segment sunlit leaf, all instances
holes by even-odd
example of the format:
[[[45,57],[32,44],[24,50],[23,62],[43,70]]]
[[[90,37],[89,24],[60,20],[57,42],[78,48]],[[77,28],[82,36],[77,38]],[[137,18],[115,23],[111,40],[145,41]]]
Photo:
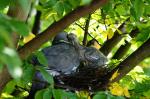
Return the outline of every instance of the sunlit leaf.
[[[121,74],[118,73],[118,71],[117,69],[110,79],[110,81],[111,81],[117,77],[117,76]]]
[[[10,94],[15,90],[16,82],[13,80],[12,80],[8,82],[3,91],[9,94]]]
[[[123,5],[118,5],[115,10],[116,10],[117,13],[119,13],[119,15],[125,15],[127,11],[126,10]]]
[[[111,87],[109,87],[110,91],[113,95],[122,96],[124,95],[124,89],[117,83],[113,83]]]
[[[127,87],[124,87],[124,96],[128,97],[129,99],[130,95],[130,94]]]
[[[112,29],[108,29],[108,36],[107,34],[108,39],[111,39],[114,35],[114,33]]]
[[[24,37],[23,42],[26,43],[33,39],[35,36],[34,34],[30,33],[29,35]]]

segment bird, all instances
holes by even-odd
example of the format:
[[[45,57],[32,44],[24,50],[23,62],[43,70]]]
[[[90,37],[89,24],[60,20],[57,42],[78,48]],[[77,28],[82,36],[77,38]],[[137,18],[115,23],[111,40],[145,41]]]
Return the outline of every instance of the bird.
[[[65,32],[61,32],[57,35],[56,35],[54,39],[53,38],[52,46],[48,46],[48,47],[42,49],[41,51],[44,55],[48,63],[47,71],[52,72],[52,76],[55,73],[59,75],[60,74],[70,74],[74,72],[75,72],[76,68],[79,66],[80,62],[78,53],[72,43],[73,41],[69,40],[71,41],[68,40],[67,33]],[[43,65],[41,64],[40,64],[36,57],[36,56],[32,59],[35,66],[36,65]]]
[[[55,36],[52,42],[52,45],[55,45],[61,43],[68,43],[69,42],[67,36],[68,33],[63,31],[61,32]]]
[[[72,33],[70,33],[69,35],[68,33],[68,37],[67,35],[69,41],[71,42],[77,51],[79,56],[80,62],[80,63],[82,62],[85,66],[93,68],[97,67],[101,67],[103,68],[107,65],[105,65],[107,61],[107,57],[101,52],[97,49],[97,46],[95,49],[95,43],[93,43],[89,46],[88,47],[84,46],[81,45],[78,40],[76,35]]]

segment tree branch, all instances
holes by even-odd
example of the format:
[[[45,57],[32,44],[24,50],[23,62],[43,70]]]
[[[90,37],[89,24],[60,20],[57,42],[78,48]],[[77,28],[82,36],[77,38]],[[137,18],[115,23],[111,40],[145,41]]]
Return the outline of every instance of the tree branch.
[[[19,54],[21,59],[25,59],[28,56],[34,51],[38,49],[42,44],[46,42],[57,34],[72,23],[77,20],[81,17],[82,17],[90,13],[91,13],[97,9],[101,6],[105,4],[108,1],[106,0],[93,0],[93,2],[89,5],[79,7],[73,11],[71,12],[62,19],[57,22],[54,23],[50,26],[44,31],[38,35],[36,37],[26,44],[20,49],[18,51]]]
[[[15,2],[13,6],[12,4],[9,8],[7,15],[11,17],[16,18],[18,20],[22,21],[26,21],[26,17],[27,18],[30,6],[30,2],[29,5],[27,8],[27,10],[23,9],[19,3],[17,2]],[[17,33],[12,33],[13,41],[13,42],[16,48],[19,38],[19,37]]]
[[[21,21],[25,21],[27,17],[29,11],[30,5],[30,0],[27,1],[29,1],[29,5],[26,10],[23,9],[19,3],[15,2],[16,4],[15,5],[11,5],[9,8],[9,10],[7,14],[8,15],[11,17],[13,17]],[[2,91],[5,86],[11,79],[11,77],[6,67],[5,65],[3,69],[1,73],[0,71],[0,95]],[[18,37],[17,33],[12,33],[13,41],[13,42],[16,47],[18,42]]]
[[[141,45],[143,46],[141,46],[134,52],[122,62],[113,70],[112,71],[109,75],[111,75],[115,73],[117,70],[118,76],[111,81],[110,81],[111,83],[114,82],[118,81],[128,73],[137,65],[143,60],[148,57],[150,57],[150,51],[149,53],[150,49],[150,38],[143,44]]]
[[[90,13],[88,17],[89,18],[87,18],[85,26],[84,35],[83,41],[82,41],[84,46],[86,46],[87,42],[88,30],[90,21],[91,15]]]
[[[113,59],[118,59],[118,60],[122,58],[127,52],[130,48],[131,44],[130,42],[125,41],[126,44],[125,45],[121,45],[119,49],[117,51],[113,57]],[[130,34],[129,35],[133,38],[135,38],[139,32],[138,28],[137,28],[133,30],[132,30]]]
[[[100,49],[101,52],[106,56],[109,54],[116,44],[118,44],[118,42],[120,42],[122,38],[122,35],[119,34],[117,30],[116,30],[114,34],[113,38],[110,39],[106,41]],[[120,25],[118,29],[121,30],[124,28],[125,23],[124,23]]]
[[[39,33],[40,29],[41,22],[40,17],[41,19],[41,13],[42,15],[41,11],[37,10],[35,17],[34,24],[33,23],[32,33],[36,35]],[[42,5],[40,3],[39,1],[39,5]]]

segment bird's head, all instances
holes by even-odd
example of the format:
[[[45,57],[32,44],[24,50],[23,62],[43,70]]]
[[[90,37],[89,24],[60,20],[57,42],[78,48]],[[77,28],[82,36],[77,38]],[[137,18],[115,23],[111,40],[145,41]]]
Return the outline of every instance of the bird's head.
[[[71,33],[67,35],[68,41],[74,45],[75,46],[77,46],[79,42],[78,43],[77,36],[75,34]]]
[[[61,33],[57,34],[53,40],[52,45],[55,45],[62,42],[67,42],[65,43],[69,42],[67,36],[67,32],[59,32]]]

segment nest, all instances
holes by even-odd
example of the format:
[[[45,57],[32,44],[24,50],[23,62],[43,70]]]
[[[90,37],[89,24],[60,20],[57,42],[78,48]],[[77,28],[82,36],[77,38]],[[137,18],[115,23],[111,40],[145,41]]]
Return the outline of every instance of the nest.
[[[107,83],[107,79],[108,81],[107,77],[108,69],[106,68],[98,67],[92,68],[94,67],[85,67],[81,68],[76,72],[72,74],[66,75],[62,75],[64,74],[54,77],[55,81],[55,86],[61,88],[59,87],[64,88],[71,90],[85,90],[92,91],[101,90],[105,88],[104,83]]]

